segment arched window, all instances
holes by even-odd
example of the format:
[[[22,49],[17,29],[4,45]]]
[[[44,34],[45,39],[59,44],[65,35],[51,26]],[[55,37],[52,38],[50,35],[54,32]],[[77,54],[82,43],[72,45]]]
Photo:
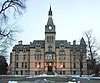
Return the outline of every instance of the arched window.
[[[48,46],[48,51],[51,52],[52,52],[52,46],[50,46],[52,45]]]
[[[47,36],[47,42],[49,43],[50,42],[54,42],[54,36]]]

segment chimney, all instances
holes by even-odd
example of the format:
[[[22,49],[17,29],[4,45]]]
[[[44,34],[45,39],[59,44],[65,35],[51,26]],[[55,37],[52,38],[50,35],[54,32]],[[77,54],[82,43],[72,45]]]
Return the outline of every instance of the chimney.
[[[18,45],[22,45],[23,41],[21,39],[19,42],[18,40]]]
[[[73,45],[76,45],[76,40],[74,40],[73,43]]]
[[[68,43],[71,45],[71,42]]]

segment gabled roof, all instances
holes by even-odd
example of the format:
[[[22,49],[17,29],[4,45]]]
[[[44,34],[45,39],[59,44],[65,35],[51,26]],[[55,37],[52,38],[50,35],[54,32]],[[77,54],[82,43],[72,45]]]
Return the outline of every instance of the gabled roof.
[[[20,51],[24,49],[29,50],[31,48],[35,48],[36,43],[37,44],[40,44],[41,46],[41,48],[45,48],[45,41],[43,40],[35,40],[28,45],[23,45],[25,44],[19,45],[15,45],[13,48],[13,50],[19,49]],[[55,47],[58,48],[60,44],[64,44],[65,48],[68,47],[72,46],[66,41],[68,40],[56,40],[55,43]]]
[[[27,45],[23,44],[25,45],[21,44],[23,45],[15,45],[12,50],[13,51],[17,49],[21,51],[24,49],[29,50],[30,46],[31,45]]]
[[[66,41],[68,40],[57,40],[54,42],[56,42],[55,46],[57,47],[55,48],[58,48],[60,44],[64,44],[65,47],[70,47],[70,44]]]
[[[43,40],[34,40],[34,41],[30,43],[30,47],[36,48],[35,47],[36,44],[40,44],[43,49],[45,46],[45,41]]]

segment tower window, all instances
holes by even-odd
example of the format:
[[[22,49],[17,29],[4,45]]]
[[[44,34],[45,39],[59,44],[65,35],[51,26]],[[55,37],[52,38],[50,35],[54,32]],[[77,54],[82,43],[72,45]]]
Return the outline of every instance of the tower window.
[[[55,57],[51,54],[47,54],[45,58],[47,59],[45,60],[53,60],[54,58]]]
[[[52,46],[48,46],[48,51],[51,52],[52,52]]]
[[[48,43],[53,42],[54,42],[54,36],[47,36],[47,41]]]
[[[18,54],[15,55],[16,59],[17,61],[18,59]]]

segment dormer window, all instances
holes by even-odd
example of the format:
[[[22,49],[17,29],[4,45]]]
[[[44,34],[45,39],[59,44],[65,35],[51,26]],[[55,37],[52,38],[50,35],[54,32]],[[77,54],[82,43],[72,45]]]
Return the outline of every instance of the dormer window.
[[[41,45],[40,44],[36,44],[35,49],[36,47],[36,51],[40,51],[41,49]]]
[[[23,51],[25,54],[26,52],[26,48],[24,46]]]
[[[65,47],[64,44],[60,44],[59,46],[59,50],[62,51],[64,51]]]
[[[19,52],[19,48],[17,46],[16,51],[17,52]]]

